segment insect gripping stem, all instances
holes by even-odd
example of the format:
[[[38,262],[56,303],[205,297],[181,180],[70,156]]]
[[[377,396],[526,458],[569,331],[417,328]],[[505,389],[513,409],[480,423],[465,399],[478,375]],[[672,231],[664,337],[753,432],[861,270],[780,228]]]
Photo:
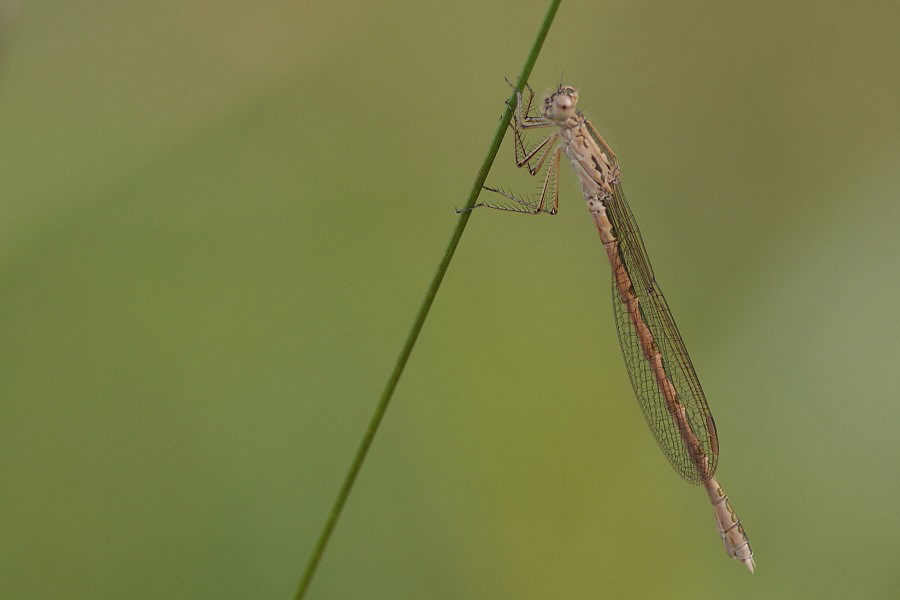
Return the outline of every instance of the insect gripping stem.
[[[557,168],[561,153],[566,156],[579,180],[587,206],[596,226],[612,270],[613,307],[621,349],[632,385],[649,427],[670,464],[688,482],[704,485],[713,505],[718,529],[729,555],[742,561],[752,573],[755,567],[749,540],[727,497],[715,477],[719,445],[714,422],[703,391],[673,317],[652,270],[638,226],[626,201],[619,179],[619,166],[615,155],[597,130],[577,108],[578,94],[574,88],[562,85],[541,104],[538,115],[533,113],[533,91],[519,95],[513,126],[517,166],[526,168],[534,176],[550,165],[538,201],[524,200],[494,188],[486,188],[498,192],[514,203],[503,206],[484,203],[488,207],[532,213],[555,213],[557,206]],[[524,138],[524,130],[552,126],[556,131],[529,150]]]

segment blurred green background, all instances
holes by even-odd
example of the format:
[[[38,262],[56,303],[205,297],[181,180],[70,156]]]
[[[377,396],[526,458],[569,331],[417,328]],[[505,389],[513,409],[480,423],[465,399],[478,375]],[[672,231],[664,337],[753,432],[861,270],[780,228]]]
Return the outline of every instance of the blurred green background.
[[[288,598],[291,594],[453,227],[509,92],[503,78],[518,73],[546,7],[546,2],[362,2],[46,1],[0,3],[0,271],[2,493],[0,497],[0,596],[11,598]],[[681,481],[656,448],[632,394],[616,341],[606,261],[571,172],[563,171],[560,215],[531,217],[485,211],[474,214],[308,598],[896,598],[899,590],[900,396],[894,375],[900,355],[898,37],[897,2],[564,2],[531,79],[539,94],[562,80],[580,88],[581,104],[618,153],[628,196],[716,417],[722,446],[719,474],[752,538],[759,569],[753,577],[724,554],[704,492]],[[505,144],[488,183],[528,191],[534,182],[512,167],[512,146]]]

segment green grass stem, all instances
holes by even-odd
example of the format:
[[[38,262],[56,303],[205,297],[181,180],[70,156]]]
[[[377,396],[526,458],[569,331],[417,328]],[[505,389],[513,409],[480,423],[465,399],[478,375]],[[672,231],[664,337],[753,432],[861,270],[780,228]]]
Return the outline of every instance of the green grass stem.
[[[458,221],[391,374],[372,415],[369,423],[307,563],[295,595],[295,600],[303,600],[337,523],[402,374],[467,224],[486,178],[495,159],[513,114],[512,107],[516,106],[516,95],[513,91],[496,130],[491,144],[473,183],[464,209],[460,212]],[[516,82],[517,90],[522,91],[530,75],[556,13],[561,0],[552,0],[542,24]]]

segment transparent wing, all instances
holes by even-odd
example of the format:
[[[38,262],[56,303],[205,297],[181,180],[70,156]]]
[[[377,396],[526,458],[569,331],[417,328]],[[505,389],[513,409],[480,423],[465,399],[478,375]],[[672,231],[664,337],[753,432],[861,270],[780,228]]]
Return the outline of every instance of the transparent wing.
[[[618,257],[627,271],[638,303],[638,312],[652,335],[652,348],[660,353],[663,369],[677,396],[676,403],[684,407],[683,414],[692,437],[683,427],[670,409],[662,383],[652,369],[638,336],[631,314],[622,300],[614,277],[613,284],[613,304],[618,335],[630,380],[648,425],[669,462],[682,477],[691,483],[699,484],[714,476],[718,458],[718,444],[715,425],[701,386],[666,301],[652,271],[640,233],[620,186],[617,182],[607,205],[607,214],[618,242]],[[689,447],[692,439],[697,441],[693,449]]]

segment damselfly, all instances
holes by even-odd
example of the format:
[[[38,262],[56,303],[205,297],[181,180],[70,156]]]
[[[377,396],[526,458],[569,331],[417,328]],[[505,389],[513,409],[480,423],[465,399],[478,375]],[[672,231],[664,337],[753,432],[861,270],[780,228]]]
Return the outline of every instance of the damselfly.
[[[577,108],[578,94],[574,88],[562,85],[544,101],[539,113],[533,110],[534,91],[528,86],[527,95],[517,92],[518,100],[513,124],[516,164],[535,175],[547,167],[538,201],[523,199],[500,189],[485,188],[506,197],[504,202],[485,202],[475,205],[516,212],[556,214],[558,206],[558,182],[560,155],[565,154],[581,184],[587,206],[596,225],[612,270],[613,305],[619,340],[632,385],[646,420],[661,449],[675,470],[690,483],[704,485],[713,506],[718,529],[729,556],[742,561],[752,573],[756,565],[747,535],[715,475],[719,448],[715,425],[701,386],[662,292],[652,270],[638,227],[623,194],[616,156],[595,128]],[[554,126],[556,131],[532,147],[526,146],[523,130]]]

